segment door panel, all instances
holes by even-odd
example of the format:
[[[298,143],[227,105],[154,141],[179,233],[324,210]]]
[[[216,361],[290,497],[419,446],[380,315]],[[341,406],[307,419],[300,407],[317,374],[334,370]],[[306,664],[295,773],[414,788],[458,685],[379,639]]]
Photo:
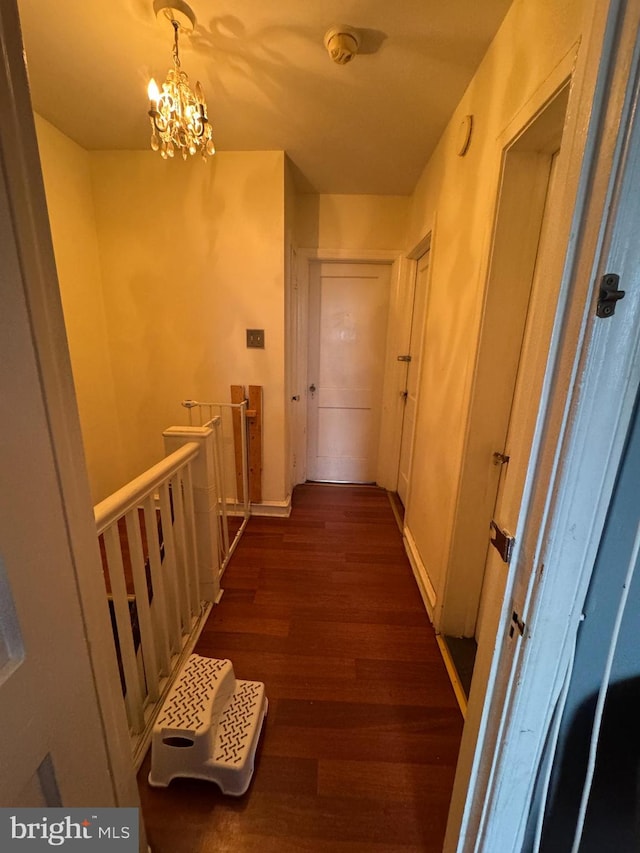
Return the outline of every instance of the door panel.
[[[73,549],[75,519],[64,504],[65,452],[81,470],[84,464],[80,440],[69,430],[61,453],[59,411],[76,403],[67,391],[71,385],[51,248],[40,218],[44,205],[37,168],[29,158],[36,145],[32,124],[23,119],[29,105],[15,4],[2,4],[0,32],[4,60],[0,74],[0,98],[5,108],[0,140],[0,289],[3,295],[0,316],[0,398],[1,402],[0,489],[0,805],[115,806],[115,767],[110,762],[96,691],[96,676],[89,655],[89,626],[79,599],[78,575],[99,570],[99,552],[94,539],[93,564],[76,564],[87,552]],[[87,500],[85,521],[90,530],[91,510]],[[20,157],[10,155],[21,140]]]
[[[312,481],[375,482],[387,331],[390,277],[390,265],[376,264],[311,263],[310,268],[309,312],[308,476]]]
[[[537,266],[531,288],[531,307],[528,314],[522,347],[522,355],[517,375],[504,452],[510,460],[502,467],[495,505],[494,518],[499,527],[513,534],[516,530],[537,410],[537,406],[531,406],[531,389],[541,386],[546,356],[534,357],[534,348],[544,336],[540,336],[541,328],[535,321],[535,307],[541,296],[540,284]],[[490,546],[488,550],[480,603],[476,636],[479,644],[484,642],[491,643],[495,634],[502,604],[507,574],[507,568],[495,548]],[[544,245],[549,236],[549,209],[546,205],[538,249],[538,256],[544,251]],[[551,158],[547,199],[551,195],[558,151]]]
[[[0,186],[0,237],[3,247],[3,309],[0,316],[0,399],[11,402],[4,410],[0,456],[2,483],[0,494],[0,630],[2,652],[0,674],[0,806],[16,801],[22,791],[34,804],[44,798],[47,805],[113,804],[113,791],[73,565],[36,357],[32,343],[32,331],[21,285],[20,270],[4,196]],[[56,784],[45,789],[39,779],[47,766]]]
[[[409,348],[408,354],[411,360],[407,363],[405,408],[403,420],[397,492],[405,508],[408,500],[413,441],[418,402],[419,376],[427,299],[430,253],[426,252],[418,261],[416,273]]]
[[[492,241],[489,250],[480,338],[474,353],[473,381],[469,407],[461,414],[465,420],[465,443],[457,487],[453,530],[442,554],[438,551],[442,539],[441,530],[431,529],[421,542],[426,553],[435,554],[441,568],[435,585],[438,600],[434,616],[437,628],[444,633],[455,636],[472,636],[476,630],[487,552],[490,522],[494,515],[502,467],[494,462],[494,453],[504,453],[519,367],[523,360],[523,337],[531,308],[532,284],[538,260],[541,232],[547,202],[551,158],[561,141],[569,89],[565,84],[539,111],[523,133],[518,120],[503,134],[504,152]],[[552,279],[547,271],[540,283],[541,300],[553,309],[557,301],[559,277],[554,270]],[[536,320],[535,336],[545,344],[539,348],[539,356],[545,364],[549,342],[547,334],[548,317]],[[527,406],[536,410],[541,387],[529,385],[525,397]],[[554,213],[561,206],[562,192],[559,186],[549,209]],[[557,246],[553,239],[546,257],[551,258]],[[515,465],[515,454],[511,454],[510,469]]]

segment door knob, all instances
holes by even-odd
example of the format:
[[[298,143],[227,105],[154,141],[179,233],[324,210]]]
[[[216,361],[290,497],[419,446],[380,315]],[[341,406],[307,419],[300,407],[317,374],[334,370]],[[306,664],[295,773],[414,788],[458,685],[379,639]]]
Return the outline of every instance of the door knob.
[[[314,392],[315,394],[316,388],[315,384],[311,384],[309,387],[309,391],[313,394]]]

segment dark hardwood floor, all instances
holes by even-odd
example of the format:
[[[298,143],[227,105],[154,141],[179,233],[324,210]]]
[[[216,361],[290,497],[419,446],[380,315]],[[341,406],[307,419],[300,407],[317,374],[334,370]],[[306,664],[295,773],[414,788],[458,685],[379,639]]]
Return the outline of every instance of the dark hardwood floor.
[[[463,721],[433,633],[412,574],[386,493],[378,488],[307,485],[296,488],[289,520],[252,518],[223,578],[224,596],[211,615],[195,650],[202,655],[232,659],[237,677],[265,682],[269,711],[258,749],[255,774],[249,791],[241,798],[224,797],[212,783],[184,779],[174,780],[167,789],[151,789],[147,783],[149,756],[139,774],[142,807],[153,853],[208,853],[348,851],[441,851]]]

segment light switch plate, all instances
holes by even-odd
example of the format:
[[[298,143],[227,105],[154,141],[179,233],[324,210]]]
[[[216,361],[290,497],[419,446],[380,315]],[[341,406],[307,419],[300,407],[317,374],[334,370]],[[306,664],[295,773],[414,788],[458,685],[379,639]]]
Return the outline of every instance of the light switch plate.
[[[264,333],[264,329],[246,329],[246,344],[247,348],[265,348]]]

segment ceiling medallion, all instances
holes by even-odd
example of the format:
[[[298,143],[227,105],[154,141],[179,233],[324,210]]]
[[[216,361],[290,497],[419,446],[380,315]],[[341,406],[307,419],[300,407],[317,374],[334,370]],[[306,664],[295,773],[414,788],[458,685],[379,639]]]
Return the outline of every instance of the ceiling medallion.
[[[155,0],[154,9],[157,15],[162,12],[172,25],[174,32],[174,43],[172,52],[173,66],[168,72],[160,90],[153,77],[148,84],[149,114],[151,126],[151,149],[159,151],[163,159],[172,158],[178,153],[186,160],[188,155],[201,153],[204,159],[215,153],[212,137],[212,128],[207,116],[207,109],[203,91],[200,82],[196,82],[194,91],[190,88],[188,76],[181,68],[178,43],[179,31],[192,31],[195,25],[195,16],[187,4],[179,0]]]

